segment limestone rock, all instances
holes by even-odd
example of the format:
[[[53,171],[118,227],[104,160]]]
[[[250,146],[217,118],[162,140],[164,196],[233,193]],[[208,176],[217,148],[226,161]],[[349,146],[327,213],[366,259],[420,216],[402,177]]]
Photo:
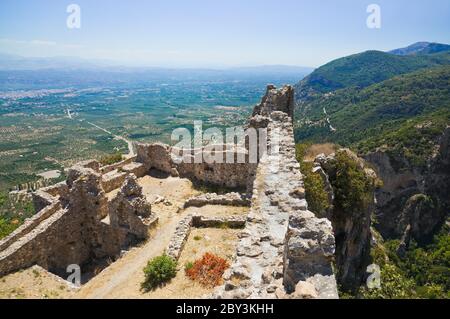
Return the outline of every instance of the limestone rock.
[[[318,298],[318,294],[316,289],[314,285],[308,282],[304,281],[300,281],[295,287],[295,291],[293,293],[290,297],[293,299],[314,299]]]

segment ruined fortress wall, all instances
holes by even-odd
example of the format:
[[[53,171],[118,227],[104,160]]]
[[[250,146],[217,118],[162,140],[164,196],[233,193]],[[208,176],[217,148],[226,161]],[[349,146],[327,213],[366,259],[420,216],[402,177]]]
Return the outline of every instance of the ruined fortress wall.
[[[117,169],[119,169],[129,164],[134,162],[136,160],[136,156],[130,156],[132,157],[128,157],[120,162],[105,166],[99,168],[99,171],[103,174],[104,174],[108,173]]]
[[[229,188],[245,188],[247,185],[253,171],[257,164],[250,164],[244,163],[240,164],[226,163],[210,164],[204,163],[198,164],[182,163],[176,167],[180,176],[200,181],[209,184],[228,187]]]
[[[60,209],[51,216],[43,221],[28,234],[16,241],[0,253],[0,275],[2,275],[37,264],[47,269],[59,270],[64,269],[70,264],[80,264],[88,258],[89,250],[86,246],[83,238],[81,237],[80,226],[81,221],[74,213],[64,209]],[[53,257],[58,256],[58,258]]]
[[[39,192],[36,198],[47,198],[44,208],[26,222],[9,236],[0,242],[0,276],[37,264],[44,268],[57,273],[64,273],[68,265],[72,264],[83,265],[93,260],[109,257],[114,257],[119,254],[127,235],[126,230],[112,227],[101,220],[109,213],[107,199],[101,183],[101,175],[93,170],[84,168],[79,165],[69,171],[67,191],[62,202],[59,197],[54,197],[47,193]]]
[[[79,179],[73,181],[72,186],[65,195],[69,200],[69,205],[63,208],[57,198],[47,195],[53,201],[40,211],[6,239],[5,244],[1,246],[0,259],[0,275],[2,275],[37,264],[47,269],[58,272],[63,272],[69,264],[75,264],[82,265],[92,257],[92,229],[87,229],[88,225],[97,218],[98,210],[95,203],[101,204],[101,189],[99,189],[99,175],[89,169],[79,173]],[[45,192],[40,192],[40,197],[44,197]],[[93,195],[95,199],[88,198]]]
[[[247,161],[243,163],[229,163],[226,161],[227,157],[227,151],[217,153],[220,157],[222,163],[208,163],[204,161],[200,163],[194,163],[194,155],[192,154],[198,150],[190,150],[189,154],[183,154],[183,159],[178,163],[172,158],[172,148],[167,145],[158,143],[152,144],[143,144],[139,143],[137,146],[137,161],[143,163],[145,167],[149,170],[153,168],[171,175],[198,181],[208,184],[233,188],[243,188],[247,187],[249,182],[254,174],[257,164],[252,164]],[[233,152],[235,159],[239,157],[237,153]],[[243,158],[248,158],[245,153]],[[173,152],[175,155],[179,152]],[[197,151],[202,153],[202,150]]]
[[[29,233],[35,228],[43,221],[61,209],[61,205],[59,202],[55,202],[41,210],[32,217],[26,220],[26,222],[18,228],[12,233],[8,236],[0,241],[0,251],[5,249],[15,241],[21,237],[25,236]]]
[[[292,121],[293,103],[293,89],[287,86],[277,91],[273,86],[269,86],[267,92],[260,105],[255,107],[254,118],[249,123],[255,123],[260,127],[266,122],[268,131],[268,152],[261,157],[254,182],[251,208],[245,228],[241,235],[237,248],[235,261],[225,275],[225,285],[217,291],[216,296],[223,298],[338,298],[336,282],[332,269],[332,262],[335,244],[330,220],[320,219],[307,210],[302,177],[295,156],[295,146]],[[310,288],[305,291],[304,286]]]

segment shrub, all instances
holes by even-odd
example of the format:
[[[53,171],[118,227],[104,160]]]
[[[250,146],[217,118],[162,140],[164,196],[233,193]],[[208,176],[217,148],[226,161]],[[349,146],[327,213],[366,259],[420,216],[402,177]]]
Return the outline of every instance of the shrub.
[[[189,271],[190,270],[193,268],[194,264],[193,262],[187,262],[185,265],[185,272]]]
[[[303,161],[305,157],[308,150],[311,146],[310,144],[296,144],[296,156],[297,160],[300,164],[301,171],[304,176],[305,195],[310,209],[313,212],[318,216],[326,216],[327,210],[330,208],[331,204],[328,199],[328,195],[325,189],[325,184],[321,176],[317,173],[312,173],[313,163]]]
[[[176,276],[177,269],[177,262],[172,258],[164,254],[164,255],[156,257],[149,261],[147,265],[144,269],[145,279],[144,283],[142,283],[142,288],[147,291],[152,290],[166,283]]]
[[[117,153],[109,155],[103,157],[100,159],[100,163],[103,165],[111,165],[119,162],[122,161],[123,157],[124,156],[120,153]]]
[[[417,298],[415,291],[415,285],[414,281],[404,276],[404,275],[395,265],[387,263],[381,269],[381,289],[373,289],[361,288],[360,292],[360,296],[366,299],[408,299]]]
[[[0,207],[2,206],[7,202],[8,196],[6,193],[2,192],[0,192]]]
[[[330,179],[335,191],[335,202],[338,209],[347,212],[354,212],[363,211],[370,203],[373,198],[374,181],[367,177],[365,173],[351,157],[343,152],[341,152],[336,154],[336,175],[335,179]]]
[[[7,236],[15,230],[18,226],[18,225],[13,224],[3,218],[0,218],[0,239],[2,239]]]
[[[225,271],[229,266],[228,262],[224,259],[210,253],[205,253],[202,258],[194,262],[191,268],[185,270],[187,276],[191,279],[200,283],[202,286],[210,288],[220,285],[222,280],[222,277]]]
[[[319,173],[312,173],[312,163],[304,162],[301,164],[302,172],[305,176],[304,178],[305,194],[310,210],[320,217],[325,216],[328,210],[331,206],[328,196],[327,192],[325,191],[326,185]]]

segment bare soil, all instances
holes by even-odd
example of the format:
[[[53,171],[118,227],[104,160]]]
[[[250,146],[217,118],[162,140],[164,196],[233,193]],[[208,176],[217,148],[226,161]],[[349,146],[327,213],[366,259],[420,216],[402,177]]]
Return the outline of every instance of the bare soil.
[[[304,160],[309,161],[313,161],[317,155],[324,153],[327,156],[333,153],[335,153],[337,147],[335,144],[329,143],[325,143],[323,144],[314,144],[309,147],[306,151]]]
[[[233,229],[225,229],[206,228],[202,229],[193,229],[181,254],[178,264],[178,272],[175,278],[166,285],[153,291],[142,294],[142,298],[183,299],[191,299],[200,298],[213,292],[215,288],[206,288],[187,277],[184,270],[186,263],[195,261],[201,258],[207,252],[212,253],[227,260],[231,265],[238,240],[238,236],[239,230]]]
[[[40,270],[35,267],[31,267],[31,268],[8,275],[0,279],[0,299],[50,299],[69,298],[73,296],[75,292],[66,284],[61,280],[57,280],[54,275],[52,275],[45,271]]]

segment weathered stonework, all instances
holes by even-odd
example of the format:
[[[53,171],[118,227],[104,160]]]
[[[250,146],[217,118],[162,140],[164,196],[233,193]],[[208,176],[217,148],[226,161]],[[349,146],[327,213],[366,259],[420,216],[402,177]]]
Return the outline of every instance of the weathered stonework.
[[[228,151],[218,152],[221,159],[219,163],[194,163],[194,157],[197,152],[202,153],[203,149],[197,150],[188,150],[187,153],[182,154],[180,150],[160,143],[152,144],[145,144],[137,143],[137,160],[145,165],[147,171],[153,168],[166,173],[172,176],[177,176],[208,184],[233,188],[247,188],[256,168],[256,163],[230,163],[226,161]],[[232,150],[231,152],[237,159],[239,150]],[[244,157],[248,158],[248,154],[244,154]],[[174,158],[176,154],[180,158]]]
[[[184,247],[187,240],[190,234],[192,226],[192,215],[188,215],[188,216],[181,220],[177,226],[177,227],[166,250],[166,254],[171,257],[175,260],[178,260]]]
[[[187,200],[184,205],[184,208],[193,207],[201,207],[207,205],[214,205],[237,206],[250,206],[250,200],[247,195],[244,195],[239,193],[233,192],[234,193],[229,193],[221,195],[214,193],[210,193],[204,194],[197,196],[192,197]]]
[[[188,215],[178,223],[177,227],[166,250],[166,254],[171,257],[175,260],[178,260],[189,236],[191,232],[192,228],[217,228],[221,227],[234,228],[243,228],[246,223],[246,218],[239,216],[215,217],[210,217],[198,215]]]
[[[125,180],[127,176],[127,173],[118,171],[119,170],[114,170],[107,173],[102,176],[102,186],[104,190],[106,193],[110,192],[115,189],[119,188]]]
[[[302,296],[293,294],[299,282],[306,281],[315,291],[308,296],[316,298],[338,298],[336,283],[331,265],[334,252],[334,238],[330,221],[326,219],[320,219],[307,210],[307,204],[304,198],[304,189],[299,165],[295,158],[295,147],[292,122],[293,102],[292,98],[293,92],[289,86],[278,91],[273,86],[269,86],[267,92],[260,105],[256,106],[251,123],[260,127],[267,123],[269,145],[267,153],[260,158],[253,185],[253,198],[245,229],[241,232],[234,263],[224,276],[225,284],[217,290],[214,296],[220,298],[298,298]]]
[[[108,201],[102,186],[102,175],[92,169],[78,165],[69,170],[66,186],[60,185],[57,189],[67,189],[67,193],[62,196],[55,196],[41,191],[36,194],[38,208],[43,207],[38,213],[28,220],[14,232],[0,242],[0,276],[29,267],[36,264],[55,273],[64,274],[68,265],[77,264],[81,266],[106,258],[117,258],[122,250],[131,242],[130,236],[139,239],[147,238],[146,229],[154,219],[149,205],[142,196],[140,188],[133,188],[135,176],[128,177],[127,181],[116,198],[112,202],[111,207],[108,207]],[[108,218],[114,221],[108,224]]]
[[[120,229],[125,236],[134,236],[138,239],[144,239],[148,238],[148,229],[157,223],[158,219],[151,211],[151,206],[142,194],[142,188],[137,183],[137,178],[133,175],[128,175],[117,196],[109,203],[109,221],[111,226],[116,229]]]
[[[255,110],[247,126],[257,129],[267,129],[267,140],[261,146],[261,137],[257,146],[259,151],[256,163],[250,163],[248,150],[251,146],[246,140],[245,149],[223,146],[216,149],[215,155],[222,157],[223,163],[195,163],[191,160],[205,149],[194,149],[182,154],[183,162],[174,156],[179,150],[163,144],[136,144],[137,156],[106,167],[101,167],[97,161],[86,161],[68,169],[66,182],[34,195],[36,207],[43,209],[10,236],[0,242],[0,276],[36,264],[56,273],[64,272],[68,264],[82,265],[99,259],[119,256],[122,249],[138,240],[147,239],[147,231],[157,220],[135,179],[155,169],[172,176],[228,188],[245,189],[251,198],[239,193],[229,193],[224,195],[206,194],[188,199],[184,206],[223,205],[250,206],[250,213],[246,216],[215,217],[188,215],[179,224],[166,250],[169,256],[178,259],[189,235],[192,227],[220,227],[225,224],[232,228],[242,228],[236,250],[236,255],[229,270],[224,275],[224,285],[218,288],[212,297],[221,298],[337,298],[336,282],[331,266],[335,245],[330,221],[325,218],[319,218],[308,210],[299,163],[295,160],[295,146],[292,121],[294,108],[293,89],[288,85],[279,90],[269,85],[266,94]],[[231,155],[235,158],[244,157],[244,163],[230,163],[225,160]],[[109,201],[106,193],[119,189],[117,195]]]

